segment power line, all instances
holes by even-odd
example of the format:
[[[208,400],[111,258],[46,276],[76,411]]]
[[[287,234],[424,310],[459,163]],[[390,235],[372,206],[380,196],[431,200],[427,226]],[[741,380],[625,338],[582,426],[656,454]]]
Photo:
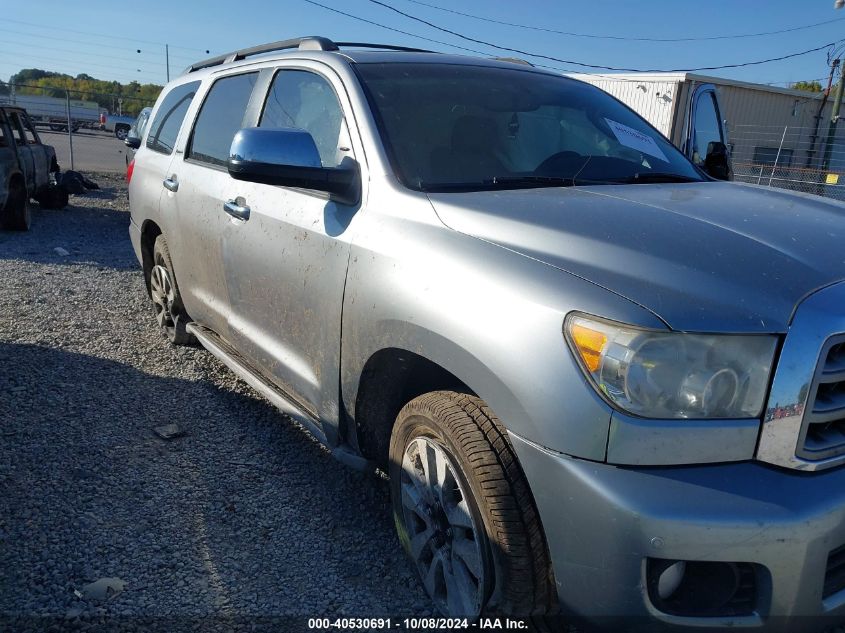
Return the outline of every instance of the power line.
[[[704,41],[747,38],[766,36],[793,32],[817,27],[845,20],[845,17],[836,18],[816,23],[772,31],[729,35],[697,37],[669,38],[634,37],[591,34],[566,31],[498,20],[443,7],[418,0],[405,0],[408,2],[461,16],[496,24],[568,36],[595,39],[675,43],[679,42]]]
[[[60,65],[69,63],[74,64],[84,64],[88,66],[93,66],[105,68],[112,71],[119,70],[125,73],[127,72],[125,67],[84,61],[63,59],[57,59],[53,57],[45,57],[27,54],[27,58],[44,61],[48,62],[52,64]],[[152,77],[159,77],[159,75],[146,71],[136,72],[135,74]],[[13,55],[19,52],[0,50],[1,54]]]
[[[320,3],[314,0],[302,0],[305,2],[346,17],[378,27],[391,31],[426,41],[457,49],[482,55],[488,55],[485,52],[449,43],[419,35],[363,18],[326,5]]]
[[[127,38],[125,35],[121,36],[117,36],[65,28],[61,27],[57,27],[5,18],[0,18],[0,21],[40,28],[69,32],[85,35],[113,39],[117,39],[126,42],[138,42],[162,46],[166,46],[166,43],[153,41]],[[171,48],[178,48],[178,49],[207,54],[211,52],[209,50],[170,45]]]
[[[39,50],[48,50],[66,53],[70,53],[85,56],[92,56],[101,59],[100,54],[95,52],[90,52],[52,47],[42,45],[38,45]],[[165,66],[164,62],[158,62],[148,61],[139,57],[135,59],[121,57],[117,57],[109,55],[107,59],[111,61],[124,61],[133,64],[150,64],[161,67]],[[27,43],[4,39],[2,44],[23,45],[27,45]]]
[[[76,39],[65,38],[49,35],[50,41],[65,42],[76,44],[82,44],[88,47],[94,47],[112,49],[127,52],[129,49],[125,46],[119,46],[97,42],[83,41]],[[44,38],[44,34],[33,33],[17,30],[0,28],[0,32],[7,33],[12,33],[20,36],[36,38]],[[171,60],[176,58],[195,61],[196,57],[190,57],[186,55],[176,55],[170,54]],[[44,48],[40,42],[27,42],[25,45],[37,46],[39,48]],[[143,54],[161,56],[159,51],[153,52],[147,49]],[[131,48],[136,51],[136,46]],[[158,65],[164,66],[164,62]]]
[[[582,67],[625,72],[693,72],[707,70],[716,70],[752,66],[793,58],[832,47],[838,44],[841,40],[810,49],[767,59],[740,63],[692,68],[666,69],[646,69],[615,67],[587,63],[564,59],[539,53],[535,53],[514,48],[502,46],[482,40],[464,35],[456,31],[439,26],[433,23],[400,10],[379,0],[367,0],[370,2],[388,9],[400,15],[461,39],[508,52]],[[315,4],[312,0],[305,0]]]

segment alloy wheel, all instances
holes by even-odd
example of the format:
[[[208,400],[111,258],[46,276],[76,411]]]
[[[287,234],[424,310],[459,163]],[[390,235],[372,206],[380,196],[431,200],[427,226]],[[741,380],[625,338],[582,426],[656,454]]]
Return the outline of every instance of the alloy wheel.
[[[455,463],[443,447],[432,439],[418,436],[407,445],[403,458],[401,479],[400,483],[403,521],[409,537],[411,555],[416,564],[426,590],[440,611],[451,616],[474,617],[479,615],[484,602],[487,576],[486,565],[482,552],[487,542],[482,526],[473,518],[466,489]]]
[[[160,264],[156,264],[152,269],[150,277],[150,287],[151,297],[155,313],[159,326],[171,335],[175,327],[173,311],[173,305],[175,298],[175,291],[168,272],[166,268]]]

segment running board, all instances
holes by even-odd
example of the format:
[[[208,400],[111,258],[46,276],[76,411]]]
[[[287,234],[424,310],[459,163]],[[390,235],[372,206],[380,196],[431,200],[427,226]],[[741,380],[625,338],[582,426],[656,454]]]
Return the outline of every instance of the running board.
[[[246,360],[214,331],[194,322],[187,324],[186,329],[198,339],[203,346],[237,375],[280,410],[302,425],[324,445],[328,446],[327,439],[316,418],[298,405],[281,389],[266,379],[256,370],[249,366]]]

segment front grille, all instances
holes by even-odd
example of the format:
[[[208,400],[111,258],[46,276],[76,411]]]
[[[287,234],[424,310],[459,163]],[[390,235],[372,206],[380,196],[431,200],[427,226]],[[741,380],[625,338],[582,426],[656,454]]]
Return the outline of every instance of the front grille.
[[[845,589],[845,545],[844,545],[830,552],[828,558],[824,581],[823,594],[823,598],[827,598],[836,593]]]
[[[819,460],[845,454],[845,337],[838,336],[828,340],[822,350],[819,363],[808,396],[803,426],[796,454],[800,457],[810,460]]]

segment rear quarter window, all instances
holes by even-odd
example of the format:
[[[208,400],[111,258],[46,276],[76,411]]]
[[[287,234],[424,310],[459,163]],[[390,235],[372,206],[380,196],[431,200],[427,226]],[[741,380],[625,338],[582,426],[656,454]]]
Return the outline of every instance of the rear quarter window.
[[[174,87],[164,98],[151,124],[146,143],[147,148],[161,153],[168,154],[172,153],[183,120],[201,82],[195,81]]]

